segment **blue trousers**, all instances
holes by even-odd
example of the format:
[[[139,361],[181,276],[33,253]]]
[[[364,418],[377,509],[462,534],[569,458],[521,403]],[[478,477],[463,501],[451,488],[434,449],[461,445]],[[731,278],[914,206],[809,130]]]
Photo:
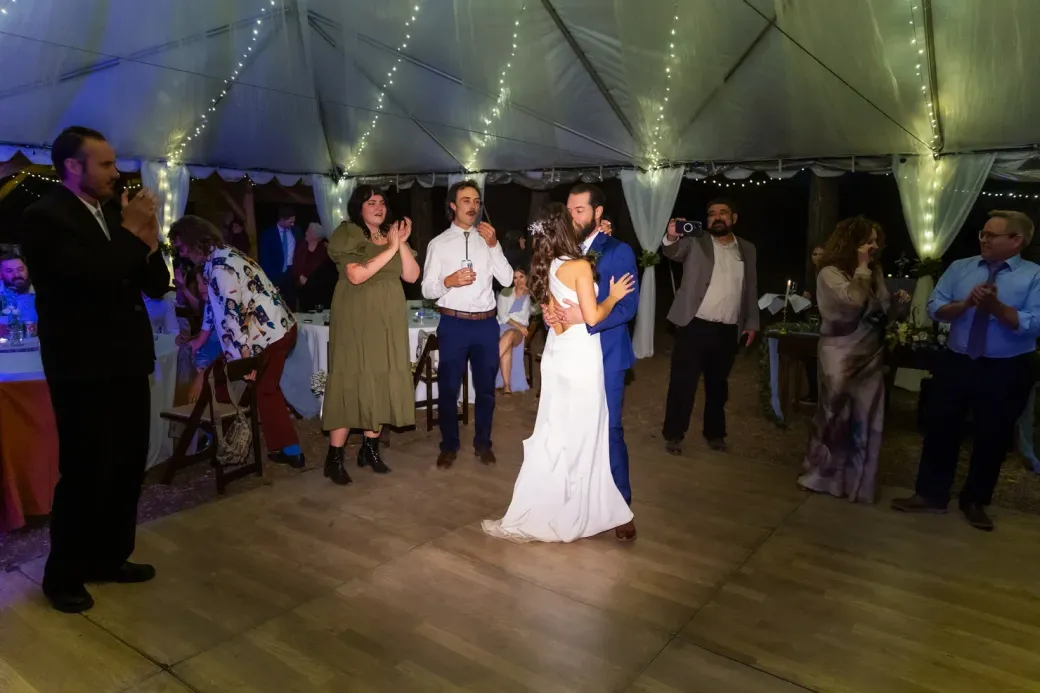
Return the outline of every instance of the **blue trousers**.
[[[477,453],[492,449],[491,434],[495,404],[495,380],[499,366],[498,344],[500,331],[497,320],[493,317],[482,320],[468,320],[442,315],[437,330],[439,347],[438,386],[438,415],[442,438],[440,449],[445,452],[457,452],[461,448],[458,419],[458,400],[462,379],[469,361],[475,393],[475,431],[473,443]]]
[[[604,372],[609,420],[609,454],[611,471],[615,484],[626,502],[631,505],[632,496],[629,478],[629,460],[627,448],[625,443],[622,422],[622,414],[624,395],[626,370],[614,370]]]

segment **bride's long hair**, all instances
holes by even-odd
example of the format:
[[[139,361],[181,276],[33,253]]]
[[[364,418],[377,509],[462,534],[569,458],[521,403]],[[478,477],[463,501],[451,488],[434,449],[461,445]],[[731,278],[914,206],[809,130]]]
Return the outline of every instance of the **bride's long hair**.
[[[578,259],[583,258],[571,215],[565,205],[556,202],[545,205],[529,228],[533,246],[533,250],[529,280],[529,288],[532,298],[540,304],[548,304],[550,299],[549,282],[549,274],[552,261],[558,258]],[[595,272],[594,258],[584,257],[592,266]]]

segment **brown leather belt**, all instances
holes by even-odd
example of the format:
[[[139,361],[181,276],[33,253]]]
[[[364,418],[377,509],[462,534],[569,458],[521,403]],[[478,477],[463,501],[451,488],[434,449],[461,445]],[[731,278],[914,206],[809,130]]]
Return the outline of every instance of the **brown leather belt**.
[[[476,313],[472,312],[463,312],[440,307],[436,310],[442,315],[465,320],[483,320],[497,316],[497,311],[493,310]]]

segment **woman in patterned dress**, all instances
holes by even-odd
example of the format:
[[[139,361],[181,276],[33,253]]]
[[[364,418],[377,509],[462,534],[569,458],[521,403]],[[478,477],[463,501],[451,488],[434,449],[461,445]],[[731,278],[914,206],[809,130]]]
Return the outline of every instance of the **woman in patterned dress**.
[[[205,344],[213,330],[217,331],[226,361],[263,355],[261,371],[252,375],[256,378],[257,407],[267,450],[274,461],[296,468],[303,468],[305,460],[279,384],[286,359],[296,342],[296,319],[285,305],[280,294],[255,261],[228,245],[220,231],[209,222],[199,217],[189,215],[175,222],[170,229],[169,240],[179,255],[201,266],[208,290],[209,309],[205,311],[202,331],[192,344],[195,350]]]
[[[819,398],[810,441],[798,485],[805,490],[829,494],[856,502],[873,503],[876,499],[876,478],[884,418],[885,389],[883,375],[884,334],[891,309],[900,310],[908,306],[909,296],[903,290],[891,298],[886,287],[879,258],[885,240],[880,225],[861,216],[840,221],[826,245],[817,282],[817,299],[822,321],[818,348]]]

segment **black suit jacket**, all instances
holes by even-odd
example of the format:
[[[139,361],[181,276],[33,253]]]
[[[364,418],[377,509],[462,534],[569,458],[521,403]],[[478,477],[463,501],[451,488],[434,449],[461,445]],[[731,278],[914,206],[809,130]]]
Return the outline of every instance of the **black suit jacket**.
[[[159,299],[170,290],[170,275],[161,252],[151,254],[147,245],[121,226],[122,220],[117,207],[107,205],[102,208],[112,240],[107,239],[97,220],[78,197],[62,185],[25,210],[22,217],[22,247],[36,295],[41,355],[47,379],[81,379],[147,375],[154,371],[154,340],[141,293]]]

